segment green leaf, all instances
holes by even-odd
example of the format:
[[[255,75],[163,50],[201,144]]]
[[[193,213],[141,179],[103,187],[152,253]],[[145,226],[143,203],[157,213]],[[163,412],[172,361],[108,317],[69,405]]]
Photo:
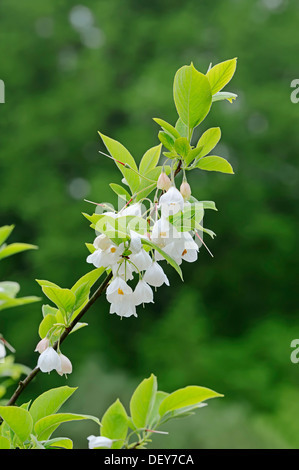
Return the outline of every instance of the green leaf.
[[[92,253],[97,249],[92,245],[94,244],[89,243],[85,243],[85,245],[90,253]]]
[[[58,448],[69,449],[73,449],[73,442],[72,440],[68,438],[58,437],[59,438],[54,438],[50,440],[45,441],[43,444],[45,447],[46,448]]]
[[[38,249],[38,247],[37,246],[24,243],[14,243],[6,246],[4,245],[0,250],[0,259],[4,259],[5,258],[24,251],[34,249]]]
[[[46,304],[42,306],[42,311],[44,319],[47,315],[49,315],[56,316],[58,309],[51,306],[47,304]]]
[[[199,156],[202,150],[202,147],[196,147],[189,151],[189,152],[185,158],[184,161],[185,161],[186,165],[188,165],[195,159]]]
[[[109,185],[111,188],[118,196],[126,201],[129,201],[131,198],[132,197],[127,190],[120,185],[114,183],[110,183]]]
[[[76,301],[75,295],[72,291],[68,289],[64,289],[59,287],[43,286],[42,289],[45,295],[63,312],[68,313],[72,311]]]
[[[134,425],[138,428],[142,428],[148,425],[148,420],[154,403],[157,390],[157,379],[152,373],[149,378],[143,380],[138,386],[134,392],[131,399],[130,404],[130,411],[131,415]]]
[[[76,300],[74,305],[73,308],[76,312],[76,310],[81,308],[85,302],[89,299],[90,287],[88,282],[82,284],[76,289],[75,294]]]
[[[45,392],[35,399],[31,406],[29,411],[32,417],[34,423],[47,416],[56,413],[60,408],[70,397],[77,389],[66,386],[55,388],[49,390]]]
[[[177,139],[176,140],[174,144],[174,145],[176,152],[184,158],[186,158],[191,149],[188,139],[185,137],[181,137]]]
[[[58,288],[60,287],[56,284],[50,281],[46,280],[42,280],[36,279],[36,281],[41,287],[45,286],[56,287],[54,288]]]
[[[153,118],[154,121],[163,128],[163,130],[169,134],[174,140],[180,137],[180,134],[177,129],[170,124],[163,120],[159,118]]]
[[[40,324],[39,326],[38,333],[41,339],[45,338],[47,336],[48,332],[57,322],[56,315],[55,316],[52,314],[47,314],[43,319]]]
[[[164,415],[168,412],[191,406],[192,405],[196,405],[208,399],[216,397],[221,397],[224,396],[210,389],[198,386],[188,386],[172,393],[165,398],[161,403],[159,408],[159,412],[162,417]]]
[[[129,185],[133,193],[137,192],[140,182],[140,177],[135,173],[138,169],[134,159],[128,150],[119,142],[104,135],[99,133],[106,147],[110,154],[115,160],[118,167],[122,173]],[[129,165],[130,168],[127,168],[123,165],[121,163]]]
[[[183,281],[183,277],[181,269],[179,265],[167,254],[162,250],[159,246],[147,239],[141,239],[142,244],[145,245],[149,246],[154,249],[158,251],[174,269],[177,271]]]
[[[236,58],[229,60],[220,63],[211,68],[207,73],[207,77],[210,83],[211,89],[213,95],[218,92],[230,81],[234,74],[236,69],[237,60]]]
[[[170,135],[165,132],[161,131],[158,133],[158,137],[160,141],[163,145],[166,148],[171,151],[174,149],[174,142],[173,138],[169,136]]]
[[[101,435],[114,440],[120,440],[113,443],[112,449],[120,449],[123,445],[125,439],[126,439],[128,428],[128,419],[127,414],[121,402],[117,399],[108,409],[103,416],[102,419]]]
[[[147,174],[150,170],[154,169],[158,163],[161,153],[161,149],[162,145],[160,143],[160,145],[150,148],[144,155],[141,160],[139,168],[140,173],[143,175]]]
[[[161,403],[169,394],[165,392],[161,391],[157,391],[155,399],[149,418],[149,428],[151,429],[160,419],[159,408]]]
[[[12,298],[6,295],[7,294],[0,293],[0,311],[4,309],[20,306],[39,301],[42,300],[39,298],[34,296],[30,296],[19,298]]]
[[[74,327],[70,333],[71,334],[86,326],[88,326],[88,323],[78,322]]]
[[[234,174],[233,168],[232,167],[228,161],[221,157],[215,156],[208,156],[201,159],[197,162],[196,167],[207,171],[215,171],[225,173]]]
[[[219,127],[214,127],[216,128],[211,128],[204,132],[200,138],[197,144],[197,148],[201,148],[201,150],[198,156],[198,157],[202,157],[206,155],[216,146],[219,141],[221,137],[221,131]]]
[[[174,81],[174,100],[179,116],[186,125],[189,131],[197,126],[205,117],[208,113],[210,109],[212,101],[212,97],[211,90],[208,78],[203,74],[196,70],[192,63],[190,66],[184,66],[177,71]]]
[[[29,412],[24,409],[14,406],[0,406],[0,415],[3,419],[17,436],[22,442],[26,441],[29,437],[32,431],[33,425],[33,421],[31,416]]]
[[[20,289],[20,285],[17,283],[16,282],[4,281],[5,282],[0,282],[0,291],[4,291],[5,294],[9,297],[13,298],[16,296]]]
[[[96,417],[88,415],[77,414],[69,413],[57,413],[50,415],[46,416],[37,421],[34,427],[35,434],[39,440],[48,440],[54,431],[63,423],[72,421],[85,420],[91,420],[95,422],[100,426],[100,421]]]
[[[181,118],[179,118],[176,123],[175,129],[176,127],[176,129],[179,133],[181,137],[184,137],[189,138],[188,131],[188,126],[183,122]]]
[[[7,438],[0,436],[0,450],[5,450],[10,449],[10,442]]]
[[[231,104],[238,96],[238,95],[233,93],[227,92],[219,92],[215,94],[214,94],[212,98],[212,102],[220,101],[224,100],[228,100]]]
[[[10,235],[14,228],[14,225],[10,225],[10,226],[7,225],[5,226],[0,227],[0,247],[3,244]]]
[[[203,209],[209,209],[213,210],[218,211],[217,209],[214,201],[197,201],[199,202],[203,205]]]

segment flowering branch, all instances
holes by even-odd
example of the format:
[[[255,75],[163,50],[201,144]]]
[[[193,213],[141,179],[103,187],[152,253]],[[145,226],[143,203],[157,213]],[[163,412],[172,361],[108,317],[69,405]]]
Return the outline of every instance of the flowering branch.
[[[58,345],[62,343],[67,337],[71,332],[79,321],[86,313],[95,302],[101,295],[105,290],[112,276],[112,273],[109,273],[105,279],[99,287],[94,293],[86,305],[82,309],[76,317],[64,331],[60,337],[56,342],[53,347],[53,349],[57,350]],[[19,397],[23,391],[40,371],[40,367],[35,367],[27,376],[23,381],[20,381],[16,390],[6,405],[9,406],[14,405]]]

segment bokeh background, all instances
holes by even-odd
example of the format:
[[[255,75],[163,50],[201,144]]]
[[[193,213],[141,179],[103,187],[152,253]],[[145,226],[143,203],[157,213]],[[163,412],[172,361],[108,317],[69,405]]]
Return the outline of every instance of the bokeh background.
[[[238,56],[238,71],[227,89],[240,95],[235,103],[217,102],[199,130],[220,125],[223,136],[216,153],[227,158],[235,168],[235,176],[195,171],[190,181],[196,198],[216,201],[219,212],[206,213],[205,224],[218,234],[215,240],[205,239],[215,258],[202,249],[197,263],[184,265],[184,285],[170,267],[167,271],[172,285],[158,290],[155,303],[139,310],[139,317],[122,320],[109,314],[109,306],[102,297],[88,314],[89,325],[64,343],[62,351],[72,359],[74,371],[67,381],[67,385],[80,387],[64,409],[99,416],[119,396],[127,406],[129,397],[140,380],[152,372],[157,375],[160,389],[168,391],[191,384],[206,386],[224,394],[225,398],[212,401],[192,418],[178,420],[169,428],[170,435],[153,438],[153,448],[297,448],[299,443],[299,366],[290,362],[291,340],[299,336],[298,287],[298,184],[299,106],[290,102],[291,81],[299,77],[298,51],[299,4],[294,0],[217,0],[213,2],[168,0],[53,0],[49,2],[2,0],[0,6],[0,77],[6,83],[6,103],[0,107],[0,225],[16,224],[11,240],[37,244],[40,250],[19,255],[1,262],[1,279],[20,281],[23,295],[42,294],[34,278],[47,279],[68,288],[88,270],[85,242],[92,242],[94,235],[81,213],[93,210],[83,199],[117,202],[107,183],[121,181],[113,162],[97,153],[104,148],[97,134],[98,130],[122,142],[138,160],[148,148],[158,143],[157,126],[151,118],[160,117],[174,124],[176,117],[172,96],[173,77],[178,67],[192,62],[204,73],[210,64]],[[16,360],[32,367],[36,362],[37,327],[41,319],[41,305],[37,304],[1,312],[1,330],[17,350]],[[48,388],[65,384],[65,379],[53,373],[39,375],[22,396],[25,402]],[[77,447],[86,447],[86,435],[98,433],[91,423],[76,423],[62,428],[74,438]]]

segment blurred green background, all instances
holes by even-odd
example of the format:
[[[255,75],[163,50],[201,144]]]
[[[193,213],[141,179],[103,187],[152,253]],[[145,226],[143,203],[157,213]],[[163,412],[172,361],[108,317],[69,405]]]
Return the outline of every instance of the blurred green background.
[[[6,103],[0,106],[0,177],[1,199],[0,224],[17,224],[11,240],[38,244],[39,250],[18,255],[1,263],[1,279],[20,281],[23,295],[41,295],[34,278],[47,279],[68,288],[91,267],[85,263],[87,252],[84,242],[92,242],[94,235],[81,213],[93,210],[83,199],[117,202],[107,183],[121,181],[113,162],[97,153],[104,148],[97,134],[98,130],[122,142],[138,160],[148,148],[158,143],[158,127],[151,118],[160,117],[174,124],[176,117],[172,96],[173,77],[178,67],[192,62],[204,73],[210,64],[238,56],[238,71],[227,89],[240,95],[235,103],[217,102],[200,128],[201,133],[210,126],[221,126],[223,136],[216,153],[229,159],[237,173],[233,176],[195,171],[190,181],[196,198],[215,201],[219,211],[206,214],[204,224],[218,234],[215,240],[205,239],[215,258],[202,249],[197,263],[184,265],[184,285],[170,267],[167,271],[172,286],[158,289],[155,304],[139,309],[139,317],[121,320],[115,315],[109,315],[109,305],[101,298],[88,314],[89,326],[64,343],[63,352],[71,358],[75,369],[66,384],[80,387],[65,409],[99,416],[119,396],[127,406],[129,397],[139,380],[153,373],[157,375],[161,390],[169,391],[191,384],[206,386],[224,394],[225,398],[213,401],[193,417],[175,422],[168,436],[154,437],[153,448],[296,448],[299,444],[299,366],[290,361],[290,341],[299,336],[298,297],[298,182],[299,106],[290,102],[291,81],[299,77],[298,60],[299,38],[298,34],[299,4],[292,0],[147,1],[143,0],[53,0],[49,2],[2,0],[0,7],[0,77],[6,84]],[[32,367],[36,362],[37,327],[41,319],[41,304],[1,312],[0,329],[17,350],[16,360]],[[65,384],[65,379],[53,373],[39,375],[22,396],[25,402],[48,388]],[[86,436],[99,432],[92,424],[77,423],[62,429],[73,437],[77,446],[86,447]]]

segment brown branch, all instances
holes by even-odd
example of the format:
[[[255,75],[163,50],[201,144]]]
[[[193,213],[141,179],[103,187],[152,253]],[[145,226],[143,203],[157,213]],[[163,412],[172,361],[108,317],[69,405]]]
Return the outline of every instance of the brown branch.
[[[102,283],[94,293],[87,303],[82,309],[76,317],[64,331],[57,342],[54,344],[53,348],[57,350],[58,343],[61,344],[67,337],[71,332],[75,326],[105,290],[108,284],[112,277],[112,272],[110,272]],[[9,406],[14,405],[17,400],[23,391],[33,379],[40,371],[39,367],[35,367],[27,376],[24,380],[19,382],[18,386],[14,393],[6,405]]]

